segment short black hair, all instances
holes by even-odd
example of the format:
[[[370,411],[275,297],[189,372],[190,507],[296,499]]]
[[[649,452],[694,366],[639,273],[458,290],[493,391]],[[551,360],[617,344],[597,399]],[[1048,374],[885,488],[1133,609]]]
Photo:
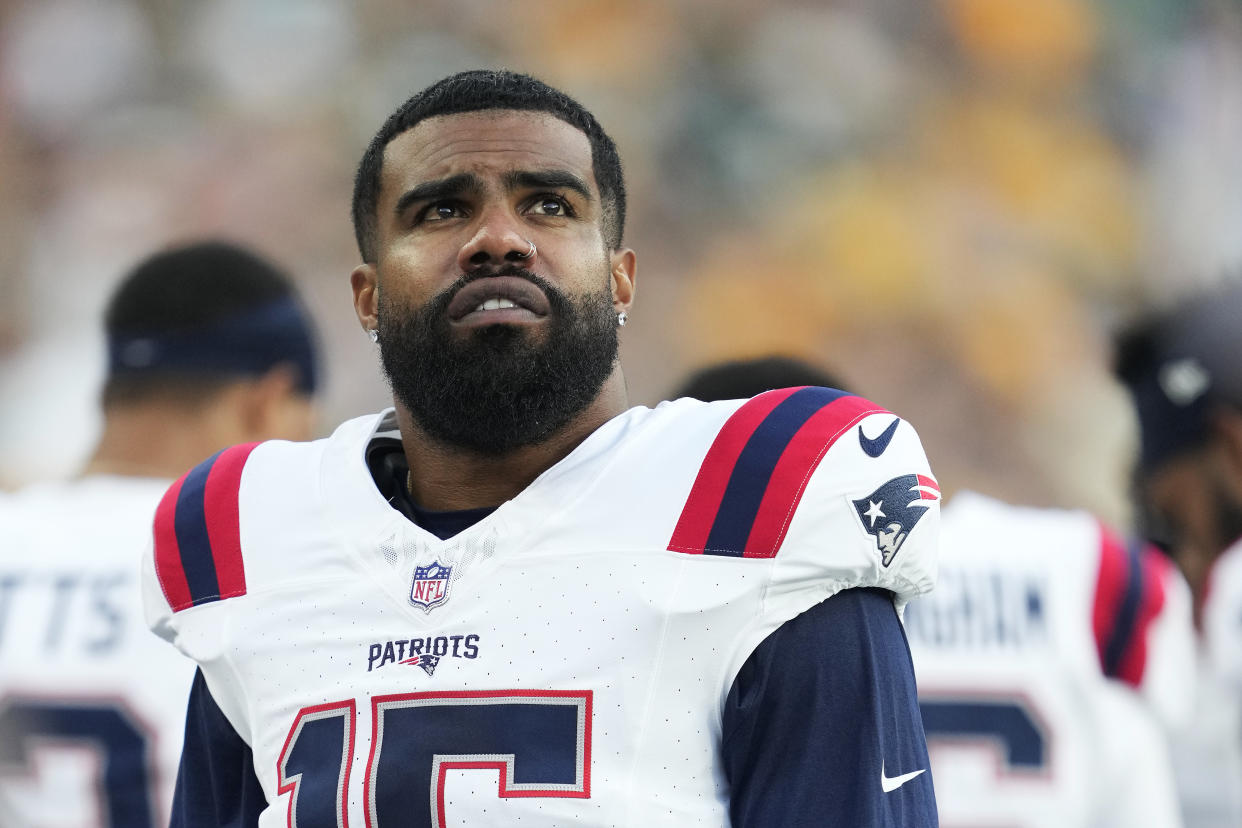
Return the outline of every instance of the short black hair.
[[[146,258],[129,271],[112,294],[104,315],[105,333],[110,342],[134,336],[146,336],[195,331],[242,312],[296,296],[290,279],[271,262],[238,245],[212,240],[170,248]],[[158,398],[200,402],[208,399],[223,386],[237,379],[236,375],[186,372],[171,369],[136,372],[109,372],[103,391],[104,406]]]
[[[591,146],[593,171],[600,193],[603,211],[602,225],[606,243],[614,250],[621,246],[626,214],[626,196],[621,163],[615,144],[591,113],[570,96],[528,75],[502,70],[470,70],[455,74],[436,82],[410,98],[389,116],[371,141],[360,162],[355,178],[352,205],[354,231],[360,254],[365,262],[375,262],[378,200],[385,147],[395,138],[424,120],[432,117],[488,110],[517,110],[549,113],[586,134]]]
[[[687,378],[675,391],[672,398],[689,397],[706,402],[736,399],[747,399],[772,389],[806,386],[819,386],[845,390],[835,376],[803,360],[782,356],[769,356],[755,359],[725,362],[700,369]]]

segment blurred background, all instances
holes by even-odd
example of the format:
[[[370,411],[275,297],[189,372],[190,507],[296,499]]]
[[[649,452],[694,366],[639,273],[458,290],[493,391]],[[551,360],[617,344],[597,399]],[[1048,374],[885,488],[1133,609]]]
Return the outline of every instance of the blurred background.
[[[387,404],[388,394],[351,307],[347,276],[357,260],[348,214],[354,166],[379,123],[407,96],[449,72],[483,65],[528,71],[571,93],[595,113],[620,146],[631,194],[627,243],[639,253],[639,299],[622,339],[633,403],[655,404],[692,368],[719,359],[778,352],[809,357],[836,372],[848,386],[914,421],[946,489],[977,488],[1031,504],[1086,506],[1121,522],[1134,423],[1108,368],[1110,335],[1133,316],[1231,274],[1242,259],[1242,5],[1236,0],[764,0],[567,0],[563,2],[250,0],[9,0],[0,9],[0,488],[63,475],[75,469],[97,437],[96,399],[104,360],[99,317],[108,292],[128,267],[157,247],[212,234],[247,243],[280,261],[299,279],[323,331],[328,375],[321,431]]]

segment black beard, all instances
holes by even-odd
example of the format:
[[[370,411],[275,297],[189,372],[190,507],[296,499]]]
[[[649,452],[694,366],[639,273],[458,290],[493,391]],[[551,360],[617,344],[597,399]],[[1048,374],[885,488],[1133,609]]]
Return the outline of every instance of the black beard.
[[[608,287],[575,301],[536,274],[512,264],[495,271],[475,272],[461,278],[418,311],[410,312],[393,304],[382,290],[379,298],[378,331],[382,367],[396,399],[408,409],[418,424],[436,441],[488,455],[498,455],[519,447],[537,444],[551,437],[596,398],[617,359],[618,343],[616,320]],[[529,332],[518,326],[498,324],[479,329],[462,338],[452,335],[447,309],[457,291],[474,280],[498,276],[518,276],[541,288],[550,304],[545,343],[531,343]]]

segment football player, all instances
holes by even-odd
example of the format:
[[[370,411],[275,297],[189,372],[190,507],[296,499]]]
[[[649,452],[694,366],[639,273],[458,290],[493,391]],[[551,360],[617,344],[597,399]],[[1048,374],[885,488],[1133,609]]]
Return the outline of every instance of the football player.
[[[117,288],[106,311],[108,372],[103,391],[104,426],[100,441],[82,476],[70,481],[32,485],[0,500],[0,825],[27,828],[74,825],[145,827],[167,825],[185,717],[185,701],[194,673],[193,664],[150,633],[144,622],[138,574],[141,551],[149,543],[152,514],[169,483],[192,459],[240,441],[309,437],[316,368],[310,327],[288,280],[265,260],[232,245],[209,241],[164,251],[139,264]]]
[[[1008,825],[1023,828],[1066,826],[1178,826],[1182,824],[1164,723],[1178,723],[1188,715],[1193,657],[1188,590],[1169,560],[1135,543],[1125,544],[1089,513],[1016,507],[968,491],[954,494],[944,509],[940,579],[936,592],[909,605],[906,618],[943,826]]]
[[[353,218],[363,262],[351,274],[355,311],[374,341],[394,394],[395,409],[344,423],[329,439],[307,444],[267,443],[228,450],[173,484],[158,509],[145,579],[150,624],[198,662],[174,815],[176,826],[719,825],[932,826],[937,821],[911,666],[897,610],[933,583],[939,492],[912,426],[868,401],[822,387],[786,389],[741,402],[630,408],[617,353],[635,291],[636,254],[624,246],[625,191],[616,148],[592,115],[566,95],[524,75],[471,70],[439,81],[405,102],[383,125],[363,157],[356,180]],[[857,425],[883,438],[860,442]]]
[[[1242,283],[1235,279],[1186,299],[1170,309],[1139,322],[1125,333],[1119,343],[1117,373],[1129,390],[1138,417],[1141,449],[1136,477],[1138,504],[1150,537],[1167,548],[1190,580],[1201,637],[1202,694],[1192,726],[1180,741],[1179,775],[1192,795],[1194,812],[1203,813],[1203,824],[1242,824],[1242,605],[1242,365],[1237,356],[1242,340],[1238,325],[1242,315]]]
[[[1177,725],[1189,716],[1193,659],[1189,590],[1164,555],[1140,544],[1128,544],[1087,513],[1014,507],[970,492],[954,495],[943,509],[939,584],[935,592],[911,602],[904,616],[914,658],[942,825],[1075,826],[1177,826],[1180,822],[1165,736],[1157,722]],[[836,384],[824,371],[799,360],[774,357],[720,364],[697,372],[676,393],[705,401],[749,396],[779,385]]]

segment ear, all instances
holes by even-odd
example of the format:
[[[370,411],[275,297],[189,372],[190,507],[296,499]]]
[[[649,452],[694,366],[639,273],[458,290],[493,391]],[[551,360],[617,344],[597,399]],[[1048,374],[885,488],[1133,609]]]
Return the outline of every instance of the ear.
[[[636,288],[636,254],[632,249],[622,248],[610,253],[611,276],[613,307],[616,312],[628,311],[632,305]]]
[[[378,306],[379,296],[378,275],[374,264],[365,263],[357,266],[350,275],[350,281],[356,315],[364,330],[369,331],[376,329],[378,324]]]

